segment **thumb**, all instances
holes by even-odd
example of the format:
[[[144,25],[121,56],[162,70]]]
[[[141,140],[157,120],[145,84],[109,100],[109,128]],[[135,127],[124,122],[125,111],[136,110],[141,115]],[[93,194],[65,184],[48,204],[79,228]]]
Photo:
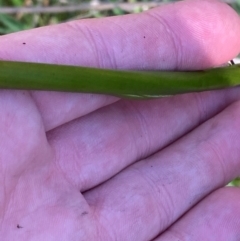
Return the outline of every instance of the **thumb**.
[[[106,68],[123,69],[167,69],[171,70],[180,69],[198,69],[211,67],[223,64],[238,54],[240,48],[240,44],[238,41],[240,37],[240,23],[238,15],[227,5],[218,1],[212,0],[186,0],[147,11],[140,14],[136,14],[98,19],[79,20],[53,26],[44,27],[3,36],[0,39],[0,59],[22,61],[77,65]]]

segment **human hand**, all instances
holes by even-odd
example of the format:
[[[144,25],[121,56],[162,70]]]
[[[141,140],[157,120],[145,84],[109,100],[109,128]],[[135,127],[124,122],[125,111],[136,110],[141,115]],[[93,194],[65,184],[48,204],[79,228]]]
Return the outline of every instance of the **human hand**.
[[[239,240],[240,192],[238,188],[224,188],[226,184],[240,173],[240,126],[240,88],[225,90],[190,94],[148,101],[119,100],[115,97],[87,94],[28,91],[11,91],[1,90],[0,95],[0,131],[1,211],[0,241],[71,240],[122,240],[126,241],[155,240],[159,241],[172,240]],[[211,67],[223,64],[239,52],[240,25],[239,18],[229,7],[217,1],[198,0],[181,2],[149,11],[141,14],[110,18],[78,21],[18,33],[1,37],[0,42],[1,46],[0,55],[2,59],[79,65],[99,67],[133,69],[195,69]]]

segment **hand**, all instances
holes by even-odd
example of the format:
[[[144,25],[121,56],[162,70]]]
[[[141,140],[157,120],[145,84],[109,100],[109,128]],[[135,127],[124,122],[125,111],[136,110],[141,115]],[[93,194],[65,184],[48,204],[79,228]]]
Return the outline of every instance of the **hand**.
[[[206,240],[239,240],[240,221],[240,190],[236,188],[228,188],[224,187],[228,182],[240,174],[240,88],[185,95],[148,101],[120,100],[114,97],[86,94],[29,91],[11,91],[1,90],[0,95],[0,146],[1,196],[0,203],[1,216],[0,241],[33,241],[42,240],[75,241],[96,240],[107,241],[116,240],[125,241]],[[77,21],[4,36],[0,38],[0,55],[2,59],[67,64],[124,69],[195,69],[212,67],[225,63],[239,53],[240,24],[238,15],[226,5],[217,1],[185,1],[159,8],[140,14],[109,18]]]

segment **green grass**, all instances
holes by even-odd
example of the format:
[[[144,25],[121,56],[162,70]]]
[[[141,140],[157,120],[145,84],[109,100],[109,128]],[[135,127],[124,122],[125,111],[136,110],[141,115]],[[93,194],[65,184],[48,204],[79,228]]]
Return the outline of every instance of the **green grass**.
[[[47,7],[45,8],[54,7],[65,7],[71,5],[81,4],[86,3],[84,4],[90,3],[90,1],[66,0],[14,0],[0,0],[0,35],[23,30],[57,23],[64,22],[75,19],[88,18],[100,17],[118,15],[126,14],[134,12],[140,12],[144,10],[140,7],[135,7],[129,10],[123,9],[117,6],[113,6],[111,9],[103,10],[98,9],[92,10],[81,10],[68,12],[54,13],[47,13],[43,10],[42,12],[34,13],[21,13],[7,14],[1,13],[1,7],[9,7],[13,8],[24,7]],[[152,1],[144,0],[102,0],[99,5],[111,3],[115,4],[120,3],[129,3],[127,4],[142,3],[148,4]],[[236,0],[236,1],[230,5],[237,10],[240,14],[240,0]],[[165,3],[172,2],[175,0],[160,0],[154,3]]]

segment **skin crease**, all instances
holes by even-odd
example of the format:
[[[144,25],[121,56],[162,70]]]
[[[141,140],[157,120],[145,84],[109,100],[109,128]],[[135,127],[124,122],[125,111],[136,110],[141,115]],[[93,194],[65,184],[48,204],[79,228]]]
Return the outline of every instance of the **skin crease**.
[[[0,240],[7,241],[69,240],[73,241],[98,240],[122,240],[126,241],[205,240],[239,240],[240,192],[238,188],[223,188],[227,183],[240,174],[240,126],[240,88],[184,95],[148,101],[120,100],[114,97],[97,95],[30,91],[0,91],[0,148]],[[240,50],[240,21],[238,15],[228,6],[218,1],[204,0],[186,0],[139,14],[108,18],[78,21],[6,35],[0,38],[0,59],[80,65],[109,68],[148,69],[201,69],[220,65],[237,55]]]

